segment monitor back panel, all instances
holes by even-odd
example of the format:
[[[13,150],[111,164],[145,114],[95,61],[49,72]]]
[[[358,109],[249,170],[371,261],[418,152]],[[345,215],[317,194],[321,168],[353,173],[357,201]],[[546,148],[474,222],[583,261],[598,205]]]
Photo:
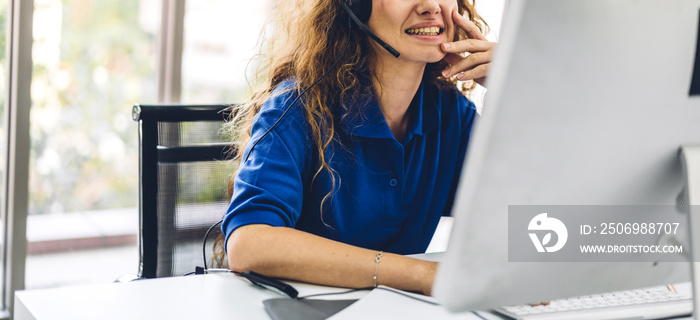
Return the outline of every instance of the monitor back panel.
[[[606,263],[558,262],[540,263],[508,261],[508,205],[673,205],[684,183],[678,151],[683,144],[700,144],[700,97],[689,96],[697,42],[700,0],[659,1],[655,0],[511,0],[506,12],[501,39],[490,76],[484,110],[473,133],[453,213],[455,220],[448,250],[440,267],[433,292],[449,309],[459,310],[514,304],[679,281],[689,280],[689,265],[685,263]]]

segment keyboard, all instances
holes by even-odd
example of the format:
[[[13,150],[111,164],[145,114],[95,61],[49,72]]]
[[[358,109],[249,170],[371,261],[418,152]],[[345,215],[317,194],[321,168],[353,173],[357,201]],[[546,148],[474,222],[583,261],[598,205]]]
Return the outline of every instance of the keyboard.
[[[691,294],[679,293],[673,285],[648,288],[591,295],[565,299],[553,300],[545,303],[526,305],[508,306],[497,308],[495,311],[511,318],[521,320],[543,320],[547,319],[568,320],[584,319],[589,320],[620,319],[658,319],[691,314],[693,308]]]

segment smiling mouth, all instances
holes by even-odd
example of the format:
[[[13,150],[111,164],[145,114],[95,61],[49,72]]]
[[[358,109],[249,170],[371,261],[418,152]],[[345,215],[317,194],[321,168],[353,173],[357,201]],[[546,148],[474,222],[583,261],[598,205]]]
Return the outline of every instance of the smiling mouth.
[[[421,28],[407,29],[404,33],[411,35],[426,35],[433,36],[440,35],[444,30],[444,29],[437,27],[427,27],[425,28]]]

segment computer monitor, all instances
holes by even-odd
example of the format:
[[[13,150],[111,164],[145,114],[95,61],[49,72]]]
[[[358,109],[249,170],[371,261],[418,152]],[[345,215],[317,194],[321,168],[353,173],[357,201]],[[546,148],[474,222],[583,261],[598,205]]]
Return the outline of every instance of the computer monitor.
[[[517,304],[690,280],[690,262],[566,262],[509,262],[509,209],[516,205],[563,206],[615,205],[621,208],[626,206],[673,205],[686,183],[678,151],[682,145],[700,145],[700,96],[691,95],[693,73],[698,43],[700,0],[659,1],[655,0],[511,0],[506,10],[500,41],[488,80],[488,91],[483,112],[474,129],[452,213],[455,219],[447,251],[442,258],[433,290],[434,296],[451,310],[477,309]],[[581,230],[569,228],[569,236]]]

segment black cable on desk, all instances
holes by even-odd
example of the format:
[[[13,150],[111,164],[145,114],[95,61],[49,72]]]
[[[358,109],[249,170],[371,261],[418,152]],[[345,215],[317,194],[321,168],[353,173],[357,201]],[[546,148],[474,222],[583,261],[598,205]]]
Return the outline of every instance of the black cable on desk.
[[[300,297],[296,298],[299,300],[307,299],[307,298],[320,296],[333,295],[337,295],[346,294],[359,291],[366,290],[371,290],[375,288],[373,287],[364,287],[362,288],[357,288],[339,292],[327,293],[313,294]]]

